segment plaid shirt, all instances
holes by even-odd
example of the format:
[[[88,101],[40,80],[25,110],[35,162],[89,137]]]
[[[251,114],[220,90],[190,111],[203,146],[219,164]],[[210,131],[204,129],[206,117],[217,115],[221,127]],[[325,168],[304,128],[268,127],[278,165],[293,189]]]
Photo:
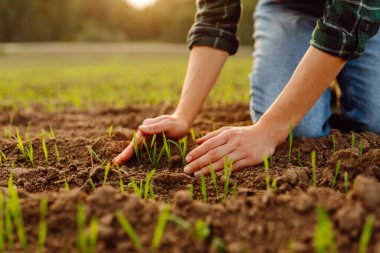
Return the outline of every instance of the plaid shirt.
[[[319,19],[311,36],[310,44],[319,49],[331,54],[348,60],[356,58],[363,54],[367,40],[374,36],[379,29],[380,17],[380,0],[326,0],[324,15]],[[194,23],[188,34],[188,44],[191,49],[194,46],[208,46],[227,51],[231,55],[236,53],[239,45],[239,41],[236,34],[241,11],[241,7],[240,0],[197,0],[197,12]],[[311,0],[305,0],[305,3]]]

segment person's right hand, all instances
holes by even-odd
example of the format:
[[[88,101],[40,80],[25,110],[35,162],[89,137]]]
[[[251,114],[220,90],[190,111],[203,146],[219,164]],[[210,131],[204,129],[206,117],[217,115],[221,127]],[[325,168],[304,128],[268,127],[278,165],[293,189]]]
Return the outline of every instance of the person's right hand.
[[[186,135],[189,131],[191,126],[187,121],[173,114],[174,115],[163,115],[155,118],[145,119],[141,125],[140,125],[136,134],[136,141],[138,146],[140,147],[144,138],[156,134],[161,134],[163,131],[168,138],[180,138]],[[120,165],[124,163],[130,159],[134,154],[134,144],[135,140],[133,138],[129,145],[112,161],[114,165]]]

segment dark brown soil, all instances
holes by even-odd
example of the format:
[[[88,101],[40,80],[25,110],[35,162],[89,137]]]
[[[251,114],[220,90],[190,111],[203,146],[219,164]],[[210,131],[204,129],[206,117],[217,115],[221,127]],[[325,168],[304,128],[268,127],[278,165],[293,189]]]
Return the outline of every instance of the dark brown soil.
[[[157,107],[140,106],[121,109],[99,109],[88,111],[67,110],[59,113],[49,113],[36,108],[19,112],[2,111],[0,115],[0,129],[7,129],[15,134],[17,128],[23,137],[28,127],[35,154],[34,167],[22,156],[14,138],[7,138],[2,134],[0,138],[0,148],[9,159],[0,167],[0,187],[6,195],[12,160],[14,162],[13,179],[19,191],[23,216],[29,242],[29,252],[36,252],[39,217],[39,202],[44,195],[49,198],[47,252],[76,252],[76,210],[79,203],[86,204],[88,217],[97,217],[100,221],[100,226],[97,252],[136,252],[129,238],[121,228],[114,214],[118,211],[122,212],[139,234],[145,248],[149,250],[158,215],[165,203],[171,204],[171,212],[193,224],[199,218],[210,224],[211,234],[204,240],[198,240],[175,223],[169,222],[158,252],[217,252],[212,245],[213,237],[223,239],[228,252],[253,252],[257,253],[282,252],[313,252],[313,238],[316,216],[315,210],[318,205],[327,210],[334,225],[335,237],[339,252],[358,252],[358,243],[365,218],[370,214],[374,214],[376,219],[368,252],[380,252],[380,136],[370,132],[356,133],[355,149],[351,147],[351,134],[333,130],[330,136],[318,139],[296,139],[293,144],[292,161],[288,163],[288,143],[281,144],[273,158],[270,170],[271,178],[276,180],[278,190],[266,191],[265,178],[266,174],[262,164],[232,174],[231,187],[236,181],[238,186],[236,197],[231,196],[223,203],[217,199],[211,179],[207,176],[208,203],[202,203],[202,198],[199,179],[184,174],[179,153],[174,149],[172,164],[169,166],[164,156],[152,180],[157,200],[141,200],[127,186],[132,177],[136,180],[144,179],[152,167],[145,160],[141,165],[135,158],[121,167],[122,177],[127,193],[120,193],[120,176],[116,168],[111,168],[107,180],[107,187],[102,187],[105,165],[89,154],[88,147],[92,148],[103,162],[108,162],[128,144],[135,129],[145,118],[171,112],[171,106],[164,105]],[[199,117],[195,125],[195,131],[197,136],[226,125],[246,125],[251,124],[247,105],[235,105],[205,109]],[[50,160],[46,165],[41,143],[41,129],[49,131],[50,125],[54,130],[54,136],[45,136]],[[313,187],[310,153],[315,149],[317,156],[317,188]],[[335,188],[330,189],[338,159],[342,164]],[[348,172],[349,182],[349,192],[345,193],[344,172]],[[194,200],[190,199],[187,189],[194,184]],[[58,147],[61,159],[59,165],[54,151],[55,143]],[[223,192],[224,176],[219,177],[219,192]],[[115,126],[112,136],[108,136],[107,129],[111,125]],[[64,190],[65,176],[71,191]],[[90,177],[96,186],[94,191],[89,181]],[[9,116],[13,114],[13,123],[9,125]],[[333,149],[332,135],[335,140],[335,153]],[[288,248],[291,241],[293,246],[293,251]],[[360,142],[364,153],[360,155]],[[189,149],[194,148],[191,141]]]

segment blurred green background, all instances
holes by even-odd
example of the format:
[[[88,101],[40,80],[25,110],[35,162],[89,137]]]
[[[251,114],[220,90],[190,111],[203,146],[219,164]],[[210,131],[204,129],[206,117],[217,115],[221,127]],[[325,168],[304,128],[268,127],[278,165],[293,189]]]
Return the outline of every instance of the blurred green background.
[[[155,104],[168,103],[173,105],[178,101],[187,64],[188,52],[186,44],[186,35],[193,21],[195,13],[195,0],[158,0],[151,5],[142,9],[134,7],[123,0],[0,0],[0,108],[18,109],[38,104],[49,110],[60,110],[72,105],[78,108],[88,108],[101,105],[120,107],[132,104]],[[252,33],[252,15],[256,1],[243,0],[244,5],[239,32],[242,44],[237,55],[230,58],[217,84],[206,103],[214,105],[249,101],[249,84],[248,75],[251,69]]]

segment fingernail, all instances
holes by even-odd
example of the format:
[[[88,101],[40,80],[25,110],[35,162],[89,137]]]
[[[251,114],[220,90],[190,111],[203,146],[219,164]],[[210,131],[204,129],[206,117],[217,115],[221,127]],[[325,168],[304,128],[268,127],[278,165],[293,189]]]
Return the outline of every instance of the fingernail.
[[[185,158],[186,162],[191,162],[192,158],[191,156],[188,156]]]
[[[186,173],[190,173],[192,168],[190,168],[192,167],[188,165],[184,167],[184,172]]]

